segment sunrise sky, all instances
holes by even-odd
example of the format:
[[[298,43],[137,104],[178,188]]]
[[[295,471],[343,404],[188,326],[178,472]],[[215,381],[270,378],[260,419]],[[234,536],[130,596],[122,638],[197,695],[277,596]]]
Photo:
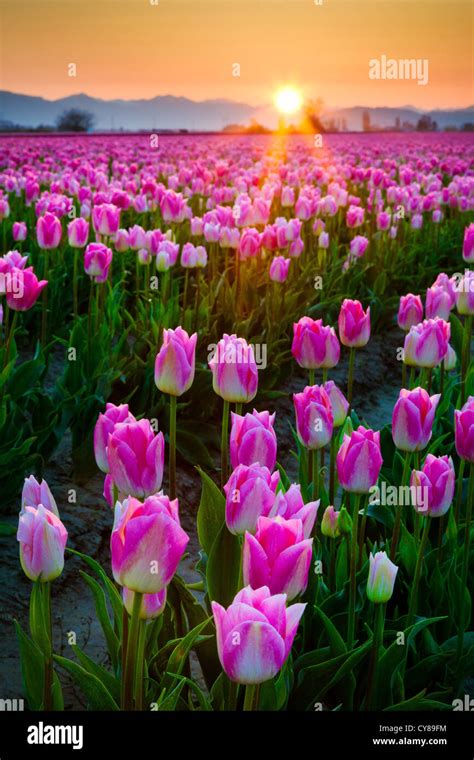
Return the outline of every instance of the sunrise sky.
[[[0,0],[1,16],[0,88],[53,99],[80,92],[105,99],[122,98],[148,98],[162,94],[182,95],[196,100],[226,98],[261,106],[271,102],[276,90],[289,82],[309,97],[321,97],[328,106],[391,106],[411,104],[421,108],[464,107],[473,103],[473,4],[468,0],[323,0],[320,6],[313,0],[161,0],[154,6],[151,0]],[[369,60],[384,55],[395,58],[426,58],[429,62],[429,83],[425,87],[411,81],[373,81],[368,78]],[[77,77],[67,76],[68,63],[76,63]],[[240,77],[232,76],[232,65],[240,63]]]

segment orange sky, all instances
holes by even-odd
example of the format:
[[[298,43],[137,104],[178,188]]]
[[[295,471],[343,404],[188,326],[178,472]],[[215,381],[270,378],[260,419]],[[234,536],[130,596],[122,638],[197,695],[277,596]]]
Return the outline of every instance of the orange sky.
[[[467,106],[473,102],[472,75],[473,3],[468,0],[323,0],[320,7],[312,0],[159,0],[155,7],[150,0],[0,0],[1,16],[0,88],[53,99],[82,91],[101,98],[146,98],[161,94],[182,95],[196,100],[224,97],[261,106],[272,101],[275,90],[287,81],[299,86],[307,96],[321,97],[326,105],[414,105],[422,108]],[[371,81],[368,76],[368,60],[383,55],[395,58],[427,58],[429,62],[429,83],[425,87],[411,81]],[[77,77],[67,76],[67,63],[76,63]],[[232,77],[233,63],[240,63],[241,77]]]

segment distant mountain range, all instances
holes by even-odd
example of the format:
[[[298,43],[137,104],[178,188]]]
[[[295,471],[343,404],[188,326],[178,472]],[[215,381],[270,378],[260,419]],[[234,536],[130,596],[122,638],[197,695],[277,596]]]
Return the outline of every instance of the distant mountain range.
[[[248,124],[252,118],[269,127],[274,127],[278,118],[271,106],[260,108],[226,99],[196,101],[186,98],[169,95],[137,100],[105,100],[80,94],[54,100],[19,94],[7,91],[0,91],[0,122],[9,122],[19,126],[36,128],[40,125],[54,125],[59,115],[67,109],[74,108],[89,111],[95,118],[94,130],[160,130],[219,131],[229,124]],[[401,123],[408,122],[415,125],[422,114],[426,113],[437,122],[439,129],[451,126],[460,127],[467,122],[474,122],[474,107],[464,109],[423,111],[410,106],[395,108],[372,108],[358,106],[342,109],[325,109],[324,120],[332,119],[341,126],[343,119],[347,130],[353,131],[362,130],[362,113],[369,112],[371,124],[383,128],[393,126],[397,118]]]

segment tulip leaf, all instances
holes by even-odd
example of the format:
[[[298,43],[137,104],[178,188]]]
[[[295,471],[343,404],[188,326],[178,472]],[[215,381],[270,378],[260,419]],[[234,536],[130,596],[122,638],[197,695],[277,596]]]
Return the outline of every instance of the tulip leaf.
[[[73,661],[58,655],[54,655],[54,660],[63,668],[68,671],[75,681],[80,687],[88,703],[88,709],[100,711],[116,711],[119,709],[117,704],[110,693],[98,677]]]
[[[177,643],[170,656],[160,686],[160,690],[164,689],[168,690],[172,688],[174,684],[175,674],[181,674],[190,652],[202,632],[209,622],[209,619],[206,619],[190,631]],[[204,640],[210,639],[206,636],[201,638]]]
[[[102,581],[107,591],[114,615],[114,621],[120,637],[122,630],[123,602],[117,589],[98,562],[89,556],[67,547],[66,551],[78,556],[86,562],[89,566],[98,576]]]
[[[426,693],[426,688],[412,698],[402,701],[394,705],[385,708],[384,711],[415,711],[444,710],[442,711],[452,710],[452,705],[451,705],[428,698],[430,697],[424,698]]]
[[[178,685],[173,690],[173,691],[160,702],[158,708],[159,711],[172,711],[176,709],[176,705],[184,687],[187,686],[196,696],[200,706],[203,711],[212,711],[212,707],[208,699],[196,683],[190,679],[180,674],[171,673],[169,674],[179,681]]]
[[[120,642],[113,629],[108,613],[105,592],[98,582],[86,573],[80,571],[81,575],[84,579],[93,593],[96,612],[104,634],[107,644],[107,648],[115,671],[118,665],[118,657]]]
[[[42,587],[45,585],[38,580],[32,584],[30,602],[30,631],[33,639],[46,657],[51,655],[51,644],[48,632],[48,624],[45,618],[44,599],[44,593],[48,590]]]
[[[75,644],[71,645],[71,646],[81,666],[90,673],[94,675],[100,680],[116,702],[119,703],[120,699],[120,681],[110,673],[102,666],[96,663]]]
[[[197,469],[201,477],[202,485],[201,496],[197,518],[197,527],[200,544],[203,550],[209,555],[216,538],[218,534],[225,522],[225,497],[211,478],[199,467]]]
[[[206,570],[208,594],[211,601],[215,601],[226,607],[231,604],[238,590],[241,562],[241,547],[238,537],[232,534],[224,523],[216,537],[209,555]]]
[[[43,698],[43,686],[45,658],[38,645],[24,633],[17,621],[15,619],[14,623],[19,643],[23,687],[26,699],[30,710],[36,711],[41,709]]]
[[[190,627],[193,628],[207,618],[207,612],[188,589],[182,579],[177,575],[175,575],[170,585],[175,587],[180,598]],[[218,657],[216,644],[214,635],[212,639],[205,642],[201,643],[196,652],[208,688],[209,690],[221,672],[221,667]],[[204,633],[214,633],[213,622],[209,619],[207,628],[204,628]]]

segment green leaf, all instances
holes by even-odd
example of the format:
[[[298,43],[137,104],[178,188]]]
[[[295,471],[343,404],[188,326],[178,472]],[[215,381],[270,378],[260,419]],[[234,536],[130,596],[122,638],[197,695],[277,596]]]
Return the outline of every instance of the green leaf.
[[[30,710],[36,711],[41,709],[43,700],[44,666],[45,662],[44,655],[36,643],[25,634],[16,620],[13,620],[19,643],[22,678],[24,693]]]
[[[175,674],[181,674],[190,652],[200,634],[208,624],[209,620],[207,619],[188,632],[189,633],[180,640],[173,650],[170,656],[160,685],[160,689],[164,689],[168,690],[174,687]],[[209,637],[203,637],[205,641]]]
[[[118,703],[120,702],[121,685],[119,680],[102,666],[96,663],[76,645],[74,644],[71,646],[82,667],[101,681],[114,700]]]
[[[105,592],[98,582],[86,573],[82,571],[79,572],[84,579],[93,593],[96,612],[106,640],[108,650],[114,669],[118,667],[118,658],[120,643],[118,638],[115,633],[108,614]]]
[[[213,481],[199,466],[197,469],[201,477],[202,484],[201,495],[197,518],[197,526],[199,541],[202,548],[209,555],[217,536],[225,522],[225,497]]]
[[[46,657],[51,657],[51,644],[48,631],[49,626],[45,618],[44,599],[44,593],[48,591],[38,579],[32,584],[30,600],[29,616],[31,636]]]
[[[241,549],[239,538],[231,533],[224,522],[211,548],[206,568],[208,594],[211,601],[215,601],[226,607],[230,605],[237,593],[239,582],[241,558]]]
[[[58,655],[54,655],[54,660],[63,668],[70,673],[74,680],[80,687],[88,703],[88,709],[100,711],[118,711],[119,707],[100,679],[95,675],[76,663],[68,659]]]
[[[65,551],[67,551],[83,559],[88,565],[98,576],[102,581],[108,593],[108,595],[114,614],[114,621],[120,637],[122,632],[122,627],[123,605],[122,599],[117,589],[113,583],[109,578],[99,563],[94,559],[85,554],[67,547]]]

